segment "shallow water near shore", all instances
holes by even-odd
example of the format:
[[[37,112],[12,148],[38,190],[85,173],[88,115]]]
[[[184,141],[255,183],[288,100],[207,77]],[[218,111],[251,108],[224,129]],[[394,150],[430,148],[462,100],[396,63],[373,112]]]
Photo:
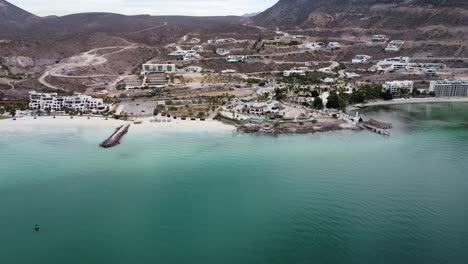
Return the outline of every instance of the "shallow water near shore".
[[[233,133],[227,130],[215,131],[163,131],[131,128],[120,146],[110,149],[98,148],[98,144],[112,132],[114,127],[83,128],[71,126],[59,128],[45,126],[4,130],[0,120],[0,263],[88,263],[360,263],[468,263],[468,162],[468,103],[400,105],[370,108],[365,111],[371,117],[394,124],[390,138],[364,131],[345,131],[299,135],[270,136]],[[33,230],[35,223],[41,227],[39,233]]]

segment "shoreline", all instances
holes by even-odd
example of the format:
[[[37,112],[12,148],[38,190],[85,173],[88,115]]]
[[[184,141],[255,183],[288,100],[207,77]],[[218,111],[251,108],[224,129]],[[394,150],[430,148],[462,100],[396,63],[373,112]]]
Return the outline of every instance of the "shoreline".
[[[395,99],[388,101],[377,101],[360,104],[350,106],[350,108],[354,109],[354,108],[358,109],[371,106],[381,106],[396,105],[409,104],[432,103],[468,103],[468,97],[442,97],[440,98],[421,98],[399,99]]]
[[[156,132],[161,131],[176,132],[199,131],[232,131],[236,130],[236,127],[219,122],[215,120],[198,121],[186,120],[173,120],[170,122],[151,122],[149,121],[155,117],[147,118],[140,118],[130,121],[118,120],[110,118],[106,120],[102,117],[91,117],[89,120],[87,116],[76,116],[72,119],[67,116],[58,116],[54,118],[51,116],[42,116],[35,119],[30,116],[26,116],[15,119],[17,120],[10,119],[0,120],[0,132],[3,130],[26,129],[32,129],[40,127],[50,127],[91,128],[108,128],[113,130],[121,125],[130,124],[132,131],[138,132],[141,131],[148,131],[148,130]],[[134,124],[134,121],[141,121],[141,124]]]

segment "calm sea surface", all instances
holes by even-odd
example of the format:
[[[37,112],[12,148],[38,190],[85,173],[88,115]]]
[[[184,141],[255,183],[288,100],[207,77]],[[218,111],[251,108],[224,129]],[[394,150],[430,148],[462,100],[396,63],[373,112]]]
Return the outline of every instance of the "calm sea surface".
[[[404,105],[369,109],[368,115],[392,122],[395,126],[389,138],[366,132],[345,131],[310,135],[270,136],[236,134],[229,132],[167,132],[130,130],[122,145],[106,150],[96,147],[113,129],[81,129],[76,127],[20,129],[13,132],[0,129],[0,264],[61,263],[73,264],[202,263],[206,264],[275,263],[425,263],[468,263],[468,104],[429,104],[425,105]],[[41,227],[39,234],[32,231],[35,223]]]

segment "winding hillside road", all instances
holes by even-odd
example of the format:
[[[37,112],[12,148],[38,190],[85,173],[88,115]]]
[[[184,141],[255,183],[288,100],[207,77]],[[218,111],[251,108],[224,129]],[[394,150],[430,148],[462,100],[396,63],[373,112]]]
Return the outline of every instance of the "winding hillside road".
[[[108,61],[107,56],[113,55],[132,49],[147,47],[147,45],[139,44],[130,42],[123,38],[118,38],[128,45],[126,46],[110,46],[93,49],[66,59],[60,63],[49,66],[43,74],[38,78],[38,82],[51,89],[65,91],[65,89],[52,84],[47,81],[47,77],[52,76],[52,77],[69,78],[82,78],[105,77],[117,77],[120,75],[91,75],[71,76],[66,74],[80,67],[91,67],[101,65]],[[164,24],[134,32],[128,33],[131,34],[145,32],[162,27],[167,26],[168,22],[164,22]],[[99,54],[100,51],[110,50],[109,49],[113,50],[117,49],[118,50],[102,54]]]

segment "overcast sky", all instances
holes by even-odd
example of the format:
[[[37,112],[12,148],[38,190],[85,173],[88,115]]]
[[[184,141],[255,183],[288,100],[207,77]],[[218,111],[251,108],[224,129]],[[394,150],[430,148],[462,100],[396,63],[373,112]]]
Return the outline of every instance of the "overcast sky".
[[[139,14],[162,15],[192,15],[196,16],[219,15],[241,15],[247,13],[262,11],[275,4],[278,0],[7,0],[10,2],[32,13],[40,16],[55,15],[64,15],[83,12],[110,12],[131,15]]]

